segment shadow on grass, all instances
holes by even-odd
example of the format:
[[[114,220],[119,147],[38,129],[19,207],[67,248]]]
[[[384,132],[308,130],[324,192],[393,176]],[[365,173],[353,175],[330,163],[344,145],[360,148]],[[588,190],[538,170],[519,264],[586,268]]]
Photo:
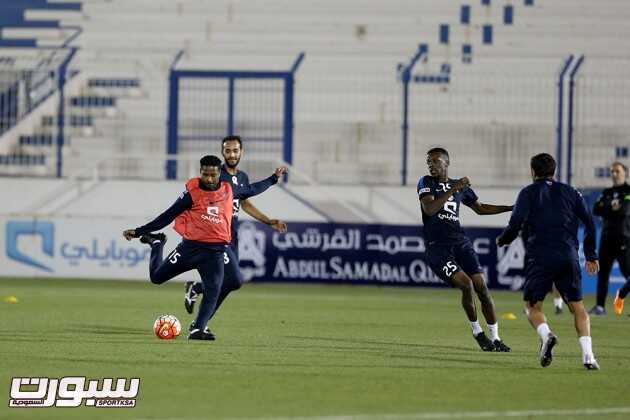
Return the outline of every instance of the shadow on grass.
[[[410,347],[445,350],[451,351],[456,350],[469,352],[471,351],[478,352],[478,349],[471,349],[471,347],[440,345],[424,343],[406,343],[391,341],[383,341],[363,339],[359,339],[332,337],[297,336],[285,336],[285,338],[321,341],[329,341],[345,343],[363,344],[387,346],[397,346]]]
[[[72,332],[92,334],[111,335],[127,334],[140,335],[145,335],[151,331],[144,328],[137,328],[114,325],[92,324],[71,324],[67,329],[67,331]]]
[[[51,331],[47,332],[47,335],[52,336],[56,335],[65,336],[73,334],[87,334],[110,335],[144,335],[151,334],[151,330],[146,328],[136,328],[117,325],[91,324],[70,324],[68,325],[63,325],[61,331]],[[0,337],[31,336],[41,331],[38,330],[32,330],[30,331],[22,330],[6,331],[0,331]]]
[[[220,366],[228,370],[236,369],[267,368],[281,369],[294,368],[309,371],[313,369],[354,369],[373,370],[392,369],[435,370],[458,370],[490,365],[495,369],[535,370],[540,368],[529,363],[523,364],[522,360],[502,354],[491,353],[487,354],[480,351],[468,351],[462,354],[442,351],[442,346],[430,346],[438,349],[420,350],[416,355],[390,348],[374,349],[367,354],[356,347],[329,345],[315,345],[316,350],[328,353],[325,358],[317,356],[307,362],[286,360],[293,358],[307,348],[299,346],[282,346],[281,350],[273,346],[257,346],[259,351],[257,355],[250,353],[249,358],[239,358],[238,367],[233,362],[234,347],[229,351],[229,355],[225,355],[226,347],[218,348],[214,343],[198,342],[165,342],[158,340],[143,339],[139,341],[128,341],[94,340],[94,344],[104,344],[128,345],[136,349],[143,349],[141,353],[134,351],[125,355],[119,354],[115,357],[75,356],[70,358],[67,354],[53,355],[38,355],[38,360],[60,363],[112,364],[130,366],[155,367],[155,355],[160,353],[162,358],[168,358],[171,365],[189,366],[188,359],[180,357],[181,352],[192,354],[201,352],[211,357],[196,358],[195,367],[212,369]],[[349,361],[347,355],[356,355],[360,352],[371,361],[357,360]],[[31,342],[43,341],[39,337],[23,337],[12,341]],[[279,351],[283,351],[283,360],[259,360],[269,358],[270,353],[277,357]],[[166,354],[163,347],[156,347],[175,343],[176,347]],[[68,340],[54,339],[56,341],[68,344]],[[50,344],[50,338],[46,342]]]
[[[234,369],[246,371],[253,368],[278,368],[282,370],[289,368],[303,369],[309,372],[315,370],[321,373],[321,369],[332,369],[331,375],[339,375],[338,369],[383,370],[415,370],[419,371],[426,370],[455,370],[468,369],[472,366],[480,368],[485,364],[481,361],[474,359],[467,359],[448,357],[436,357],[418,356],[419,363],[392,364],[374,363],[358,363],[354,364],[348,363],[336,363],[332,360],[326,363],[273,361],[253,361],[245,362],[240,360],[237,366],[233,361],[225,361],[213,360],[209,361],[201,360],[195,362],[194,369],[216,369],[221,366],[227,371]],[[76,364],[85,363],[91,366],[100,364],[109,365],[114,363],[118,366],[148,367],[160,370],[163,368],[156,366],[155,359],[143,359],[126,360],[118,358],[74,357],[61,356],[57,357],[45,356],[37,359],[58,363],[67,363]],[[529,366],[520,366],[516,363],[509,363],[493,361],[492,364],[495,368],[499,366],[522,370],[539,370],[540,368]],[[177,366],[190,367],[189,361],[181,360],[168,360],[171,367]],[[450,363],[452,365],[433,365],[426,362],[437,362]]]

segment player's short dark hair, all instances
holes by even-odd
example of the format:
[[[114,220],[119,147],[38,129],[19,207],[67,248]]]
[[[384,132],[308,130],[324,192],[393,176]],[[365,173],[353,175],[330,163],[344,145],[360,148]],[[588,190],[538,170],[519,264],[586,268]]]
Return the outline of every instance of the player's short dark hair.
[[[224,137],[222,141],[222,147],[224,147],[226,142],[231,141],[237,141],[241,149],[242,147],[242,141],[240,136],[236,135],[231,135]]]
[[[446,157],[450,159],[448,151],[445,149],[440,147],[436,147],[431,149],[427,152],[427,155],[430,155],[434,153],[439,153],[446,156]]]
[[[536,177],[545,178],[554,176],[556,169],[556,163],[554,159],[550,154],[546,153],[541,153],[532,157],[530,163],[531,169],[533,170]]]
[[[217,156],[211,155],[206,155],[200,159],[200,166],[203,167],[203,166],[218,167],[220,168],[222,165],[222,161]]]
[[[616,161],[611,164],[611,169],[614,166],[621,166],[623,168],[626,175],[627,177],[628,173],[628,169],[626,165],[619,161]]]

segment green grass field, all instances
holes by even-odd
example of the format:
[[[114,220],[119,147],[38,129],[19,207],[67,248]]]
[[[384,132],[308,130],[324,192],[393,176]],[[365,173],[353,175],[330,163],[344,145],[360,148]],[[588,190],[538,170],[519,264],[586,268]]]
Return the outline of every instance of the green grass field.
[[[1,279],[0,297],[15,295],[20,300],[16,305],[0,301],[1,336],[0,382],[4,401],[0,401],[0,418],[82,419],[117,418],[170,419],[320,417],[374,419],[453,418],[478,417],[543,418],[578,417],[592,409],[617,408],[611,412],[593,411],[591,418],[629,418],[630,410],[628,395],[630,372],[630,318],[611,315],[592,319],[594,348],[603,370],[595,373],[583,370],[572,321],[568,313],[548,318],[560,339],[552,366],[543,370],[537,361],[538,340],[522,313],[519,293],[494,292],[498,313],[513,312],[518,319],[501,322],[501,336],[513,349],[513,353],[483,353],[478,349],[459,304],[459,293],[453,290],[270,284],[249,284],[230,296],[211,326],[218,338],[215,342],[187,342],[185,330],[177,340],[161,341],[152,335],[152,323],[159,314],[176,314],[185,329],[192,318],[183,310],[183,286],[180,282],[158,286],[142,282],[59,280]],[[11,377],[23,377],[86,376],[93,379],[107,377],[141,377],[141,384],[135,409],[66,408],[8,408]],[[507,412],[541,410],[540,414]]]

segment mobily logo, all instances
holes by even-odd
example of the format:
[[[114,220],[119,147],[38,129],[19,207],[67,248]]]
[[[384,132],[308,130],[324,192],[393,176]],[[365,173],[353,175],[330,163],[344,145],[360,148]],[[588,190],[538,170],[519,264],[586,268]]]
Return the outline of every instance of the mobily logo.
[[[27,236],[32,238],[34,236],[41,236],[42,250],[46,255],[53,256],[54,252],[54,224],[51,222],[27,221],[9,221],[6,226],[6,253],[8,257],[14,260],[47,272],[52,272],[53,270],[45,265],[37,261],[19,249],[19,239]]]

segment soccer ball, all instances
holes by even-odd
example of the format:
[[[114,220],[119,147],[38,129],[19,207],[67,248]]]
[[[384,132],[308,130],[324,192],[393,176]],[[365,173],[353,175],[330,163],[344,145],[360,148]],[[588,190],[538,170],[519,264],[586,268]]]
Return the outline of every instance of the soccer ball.
[[[162,315],[156,319],[154,323],[153,330],[155,334],[158,338],[167,340],[174,339],[180,334],[181,330],[181,325],[179,321],[175,316],[171,315]]]

